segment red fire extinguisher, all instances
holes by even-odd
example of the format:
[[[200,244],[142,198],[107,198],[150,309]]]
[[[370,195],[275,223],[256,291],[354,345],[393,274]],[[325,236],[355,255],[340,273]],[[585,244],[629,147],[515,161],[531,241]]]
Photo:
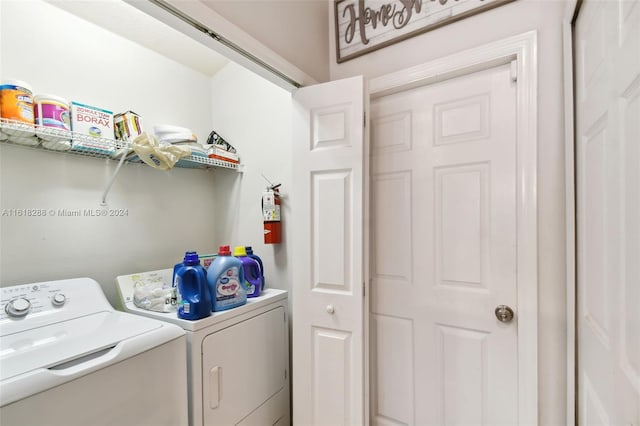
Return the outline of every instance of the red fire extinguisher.
[[[281,211],[279,191],[278,189],[281,184],[269,186],[263,193],[262,200],[262,207],[264,231],[264,244],[277,244],[281,242]]]

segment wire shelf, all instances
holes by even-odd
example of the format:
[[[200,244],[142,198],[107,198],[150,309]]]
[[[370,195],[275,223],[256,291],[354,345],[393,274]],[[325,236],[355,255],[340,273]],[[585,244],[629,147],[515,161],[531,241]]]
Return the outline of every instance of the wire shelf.
[[[48,127],[33,125],[11,120],[0,118],[0,142],[55,152],[60,152],[89,157],[119,160],[123,152],[130,152],[131,144],[123,141],[103,138],[96,138],[85,134]],[[198,155],[181,158],[174,167],[201,169],[222,168],[241,170],[238,164]],[[140,163],[141,161],[135,155],[124,161]]]

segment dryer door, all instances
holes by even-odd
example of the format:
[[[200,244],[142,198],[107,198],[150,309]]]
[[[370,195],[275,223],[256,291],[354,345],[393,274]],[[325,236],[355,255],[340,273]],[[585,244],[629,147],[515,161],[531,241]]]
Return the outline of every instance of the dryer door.
[[[284,308],[280,306],[274,309],[207,336],[202,342],[203,400],[203,425],[213,425],[258,424],[251,419],[260,419],[260,424],[275,424],[282,417],[288,415],[287,371],[288,367],[287,328]]]

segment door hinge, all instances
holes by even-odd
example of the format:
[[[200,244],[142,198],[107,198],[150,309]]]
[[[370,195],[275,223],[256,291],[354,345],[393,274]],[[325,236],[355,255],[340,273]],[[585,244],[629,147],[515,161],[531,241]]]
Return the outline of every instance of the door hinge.
[[[510,73],[511,81],[513,82],[517,82],[517,62],[516,60],[512,60],[510,64]]]
[[[363,128],[366,128],[366,112],[364,112],[363,115]]]
[[[366,285],[364,281],[363,282],[362,287],[362,291],[363,297],[365,297],[366,289]]]

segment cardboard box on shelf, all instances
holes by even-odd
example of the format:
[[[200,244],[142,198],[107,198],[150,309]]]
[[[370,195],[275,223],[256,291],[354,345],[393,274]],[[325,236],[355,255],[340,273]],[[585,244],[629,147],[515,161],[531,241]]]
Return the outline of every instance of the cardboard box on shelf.
[[[236,164],[240,163],[239,162],[239,156],[235,153],[231,153],[227,151],[216,145],[207,145],[208,149],[208,157],[211,158],[229,162]]]
[[[108,110],[79,103],[75,101],[71,103],[71,121],[73,134],[84,137],[73,138],[72,149],[86,151],[96,152],[102,154],[112,154],[115,150],[113,142],[108,142],[114,139],[113,113]]]
[[[127,112],[116,114],[114,117],[114,121],[115,139],[125,141],[131,141],[142,133],[142,119],[140,115],[132,111],[125,111]]]

